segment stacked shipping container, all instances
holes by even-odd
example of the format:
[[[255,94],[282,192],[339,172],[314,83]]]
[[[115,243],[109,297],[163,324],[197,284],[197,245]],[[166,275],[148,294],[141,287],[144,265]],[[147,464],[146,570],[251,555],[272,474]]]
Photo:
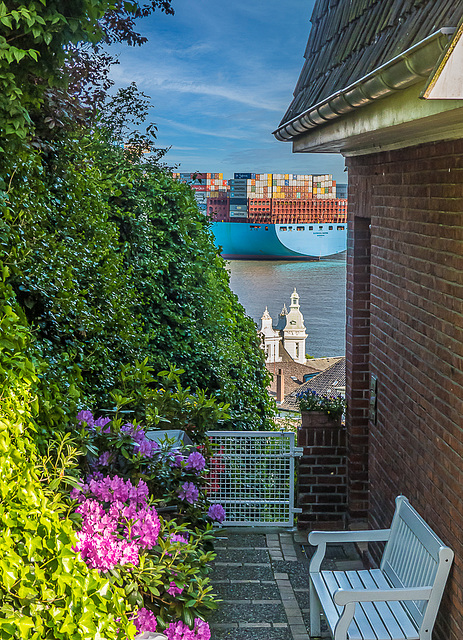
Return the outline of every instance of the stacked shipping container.
[[[222,173],[175,173],[173,177],[183,182],[188,182],[194,191],[199,207],[210,215],[214,221],[228,221],[275,224],[304,222],[309,223],[336,222],[345,223],[347,214],[347,200],[343,198],[339,199],[336,194],[336,183],[330,174],[316,175],[302,174],[235,173],[233,179],[224,181]]]

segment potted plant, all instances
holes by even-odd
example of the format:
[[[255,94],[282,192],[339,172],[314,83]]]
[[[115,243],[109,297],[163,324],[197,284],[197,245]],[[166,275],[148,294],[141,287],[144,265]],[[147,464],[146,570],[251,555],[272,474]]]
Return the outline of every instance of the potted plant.
[[[297,394],[299,410],[301,411],[301,414],[309,412],[320,412],[325,414],[333,420],[337,420],[341,418],[346,408],[346,401],[341,395],[335,396],[318,395],[314,390],[308,390]]]

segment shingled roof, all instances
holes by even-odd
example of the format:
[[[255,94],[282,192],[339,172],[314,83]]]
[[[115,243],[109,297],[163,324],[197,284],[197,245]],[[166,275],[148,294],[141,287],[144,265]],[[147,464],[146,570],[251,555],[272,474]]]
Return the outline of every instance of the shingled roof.
[[[282,410],[298,411],[298,393],[313,391],[319,395],[337,395],[336,390],[345,387],[346,383],[346,375],[345,356],[336,362],[324,371],[320,373],[301,385],[289,394],[285,396],[284,402],[279,406]]]
[[[293,101],[281,121],[281,126],[339,90],[358,80],[440,29],[446,27],[456,27],[463,16],[463,0],[317,0],[311,17],[312,27],[304,56],[306,60],[295,89]]]

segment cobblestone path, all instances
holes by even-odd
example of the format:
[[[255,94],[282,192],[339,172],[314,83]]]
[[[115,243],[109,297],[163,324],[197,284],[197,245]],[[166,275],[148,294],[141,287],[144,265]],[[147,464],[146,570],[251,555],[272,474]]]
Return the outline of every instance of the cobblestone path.
[[[307,540],[306,533],[250,533],[246,530],[229,529],[220,534],[215,546],[217,557],[213,565],[212,584],[222,602],[209,620],[212,632],[212,640],[232,639],[237,640],[308,640],[308,590],[307,577],[308,565],[301,543]]]

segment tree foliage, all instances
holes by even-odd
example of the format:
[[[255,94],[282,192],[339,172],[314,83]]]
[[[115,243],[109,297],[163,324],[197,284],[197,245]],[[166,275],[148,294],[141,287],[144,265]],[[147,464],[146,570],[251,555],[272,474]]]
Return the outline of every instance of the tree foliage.
[[[76,3],[17,4],[13,11],[0,3],[0,23],[9,60],[20,45],[24,54],[11,68],[11,86],[28,88],[17,93],[18,106],[0,109],[0,127],[5,145],[3,184],[0,201],[0,256],[10,270],[9,280],[35,334],[34,357],[46,363],[41,375],[40,414],[44,431],[71,419],[79,407],[107,407],[109,395],[124,365],[147,357],[149,365],[159,370],[173,365],[184,370],[183,384],[206,389],[231,407],[231,425],[250,428],[264,428],[271,409],[265,388],[267,377],[254,325],[231,292],[223,262],[215,250],[208,220],[197,208],[191,189],[174,181],[169,171],[159,164],[166,150],[155,149],[156,128],[149,124],[145,132],[137,130],[147,116],[149,101],[133,84],[101,102],[98,114],[83,109],[89,84],[95,88],[106,79],[105,71],[75,84],[77,60],[101,54],[98,43],[120,40],[139,45],[144,39],[134,32],[134,20],[158,8],[170,13],[170,3],[162,1],[145,4],[88,0]]]

